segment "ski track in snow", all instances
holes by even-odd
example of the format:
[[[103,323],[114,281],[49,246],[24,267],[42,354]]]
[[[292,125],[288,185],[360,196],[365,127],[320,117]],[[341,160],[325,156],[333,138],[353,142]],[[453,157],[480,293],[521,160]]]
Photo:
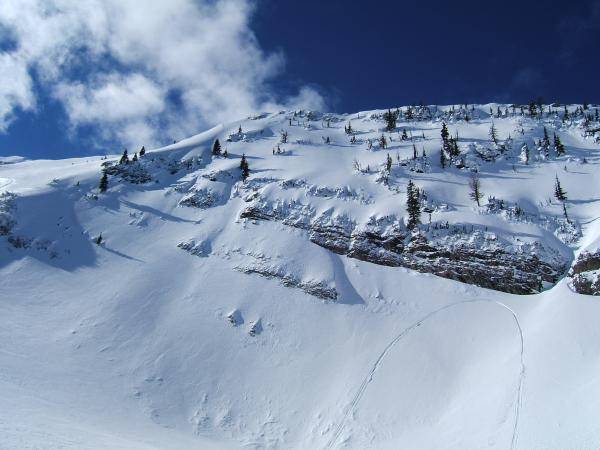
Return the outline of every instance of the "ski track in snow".
[[[336,428],[334,434],[325,448],[329,449],[333,448],[340,436],[343,430],[348,417],[351,413],[355,411],[363,396],[368,386],[373,379],[375,373],[393,347],[413,330],[429,319],[440,313],[456,306],[472,303],[492,303],[504,308],[511,313],[515,321],[520,338],[520,363],[521,367],[520,371],[515,408],[515,418],[511,443],[511,450],[516,449],[518,437],[518,426],[522,401],[522,395],[525,376],[524,353],[524,339],[521,325],[515,312],[509,307],[502,302],[491,300],[467,300],[447,305],[431,312],[405,329],[399,334],[389,343],[376,360],[367,376],[364,378],[356,394],[348,406],[339,424]]]
[[[14,179],[8,178],[1,178],[0,176],[0,190],[1,190],[9,186],[14,183]]]

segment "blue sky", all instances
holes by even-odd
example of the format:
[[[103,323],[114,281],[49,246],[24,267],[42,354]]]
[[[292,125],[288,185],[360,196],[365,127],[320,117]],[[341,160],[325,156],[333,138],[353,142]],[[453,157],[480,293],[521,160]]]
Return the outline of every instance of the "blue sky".
[[[486,3],[472,1],[440,2],[276,0],[150,0],[142,3],[136,0],[7,0],[0,5],[0,72],[6,75],[0,85],[0,156],[17,154],[32,157],[56,158],[119,151],[124,147],[153,146],[179,139],[219,122],[244,116],[253,111],[305,106],[347,112],[420,102],[444,104],[487,101],[522,102],[540,96],[549,101],[576,102],[599,102],[597,44],[600,40],[600,0],[561,2],[510,1]]]

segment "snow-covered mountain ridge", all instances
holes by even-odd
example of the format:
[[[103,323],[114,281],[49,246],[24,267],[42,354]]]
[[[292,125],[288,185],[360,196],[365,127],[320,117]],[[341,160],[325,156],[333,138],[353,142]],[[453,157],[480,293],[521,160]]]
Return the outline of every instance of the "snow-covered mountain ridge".
[[[347,114],[289,111],[251,117],[145,153],[53,161],[1,160],[0,176],[0,391],[10,407],[0,413],[0,448],[476,448],[589,448],[600,443],[594,420],[600,393],[594,374],[599,349],[596,324],[600,311],[591,294],[599,291],[597,165],[600,161],[600,125],[594,105],[536,105],[523,108],[493,104],[456,107],[413,107]],[[411,228],[407,206],[408,180],[415,184],[421,224]],[[249,177],[242,181],[241,155],[248,161]],[[212,154],[215,138],[221,142],[221,155]],[[104,172],[108,189],[98,189]],[[557,180],[566,199],[556,193]]]

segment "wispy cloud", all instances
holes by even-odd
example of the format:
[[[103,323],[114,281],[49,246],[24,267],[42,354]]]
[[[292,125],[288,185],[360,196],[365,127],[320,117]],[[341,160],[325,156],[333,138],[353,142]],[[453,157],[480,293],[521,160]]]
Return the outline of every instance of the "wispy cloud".
[[[72,130],[91,126],[102,141],[118,141],[129,146],[158,142],[192,133],[216,122],[232,120],[258,110],[300,106],[311,108],[323,108],[323,97],[311,87],[299,87],[298,96],[279,98],[268,89],[268,82],[282,73],[284,66],[283,54],[263,52],[250,27],[253,5],[251,0],[111,0],[6,0],[0,3],[0,29],[7,30],[13,43],[0,57],[0,72],[4,75],[0,88],[0,130],[5,132],[19,110],[36,110],[36,84],[63,104]]]

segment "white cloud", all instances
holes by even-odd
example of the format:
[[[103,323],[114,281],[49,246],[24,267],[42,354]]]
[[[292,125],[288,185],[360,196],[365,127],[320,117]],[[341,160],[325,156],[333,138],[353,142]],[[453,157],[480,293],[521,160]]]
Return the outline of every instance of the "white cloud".
[[[7,28],[18,45],[0,59],[0,70],[7,64],[14,74],[0,89],[0,130],[5,129],[16,108],[34,109],[35,101],[31,74],[35,73],[42,86],[63,103],[72,127],[95,124],[104,139],[121,139],[125,145],[136,145],[179,137],[198,131],[203,127],[222,121],[234,120],[257,110],[278,109],[283,106],[323,107],[323,98],[311,88],[302,87],[295,98],[275,99],[266,86],[269,80],[282,73],[284,63],[281,53],[267,54],[260,47],[249,25],[253,5],[250,0],[69,0],[4,0],[0,5],[0,26]],[[175,105],[168,100],[174,97],[178,99]]]
[[[56,98],[62,101],[70,118],[77,123],[90,124],[100,121],[116,122],[125,121],[147,115],[159,114],[165,110],[165,91],[143,75],[137,74],[126,76],[115,74],[111,74],[86,84],[79,82],[57,84],[54,90]]]
[[[32,91],[32,82],[27,71],[27,65],[22,59],[10,54],[0,53],[0,72],[2,76],[0,83],[0,132],[5,132],[13,118],[16,109],[27,110],[32,110],[35,105],[35,98]]]

